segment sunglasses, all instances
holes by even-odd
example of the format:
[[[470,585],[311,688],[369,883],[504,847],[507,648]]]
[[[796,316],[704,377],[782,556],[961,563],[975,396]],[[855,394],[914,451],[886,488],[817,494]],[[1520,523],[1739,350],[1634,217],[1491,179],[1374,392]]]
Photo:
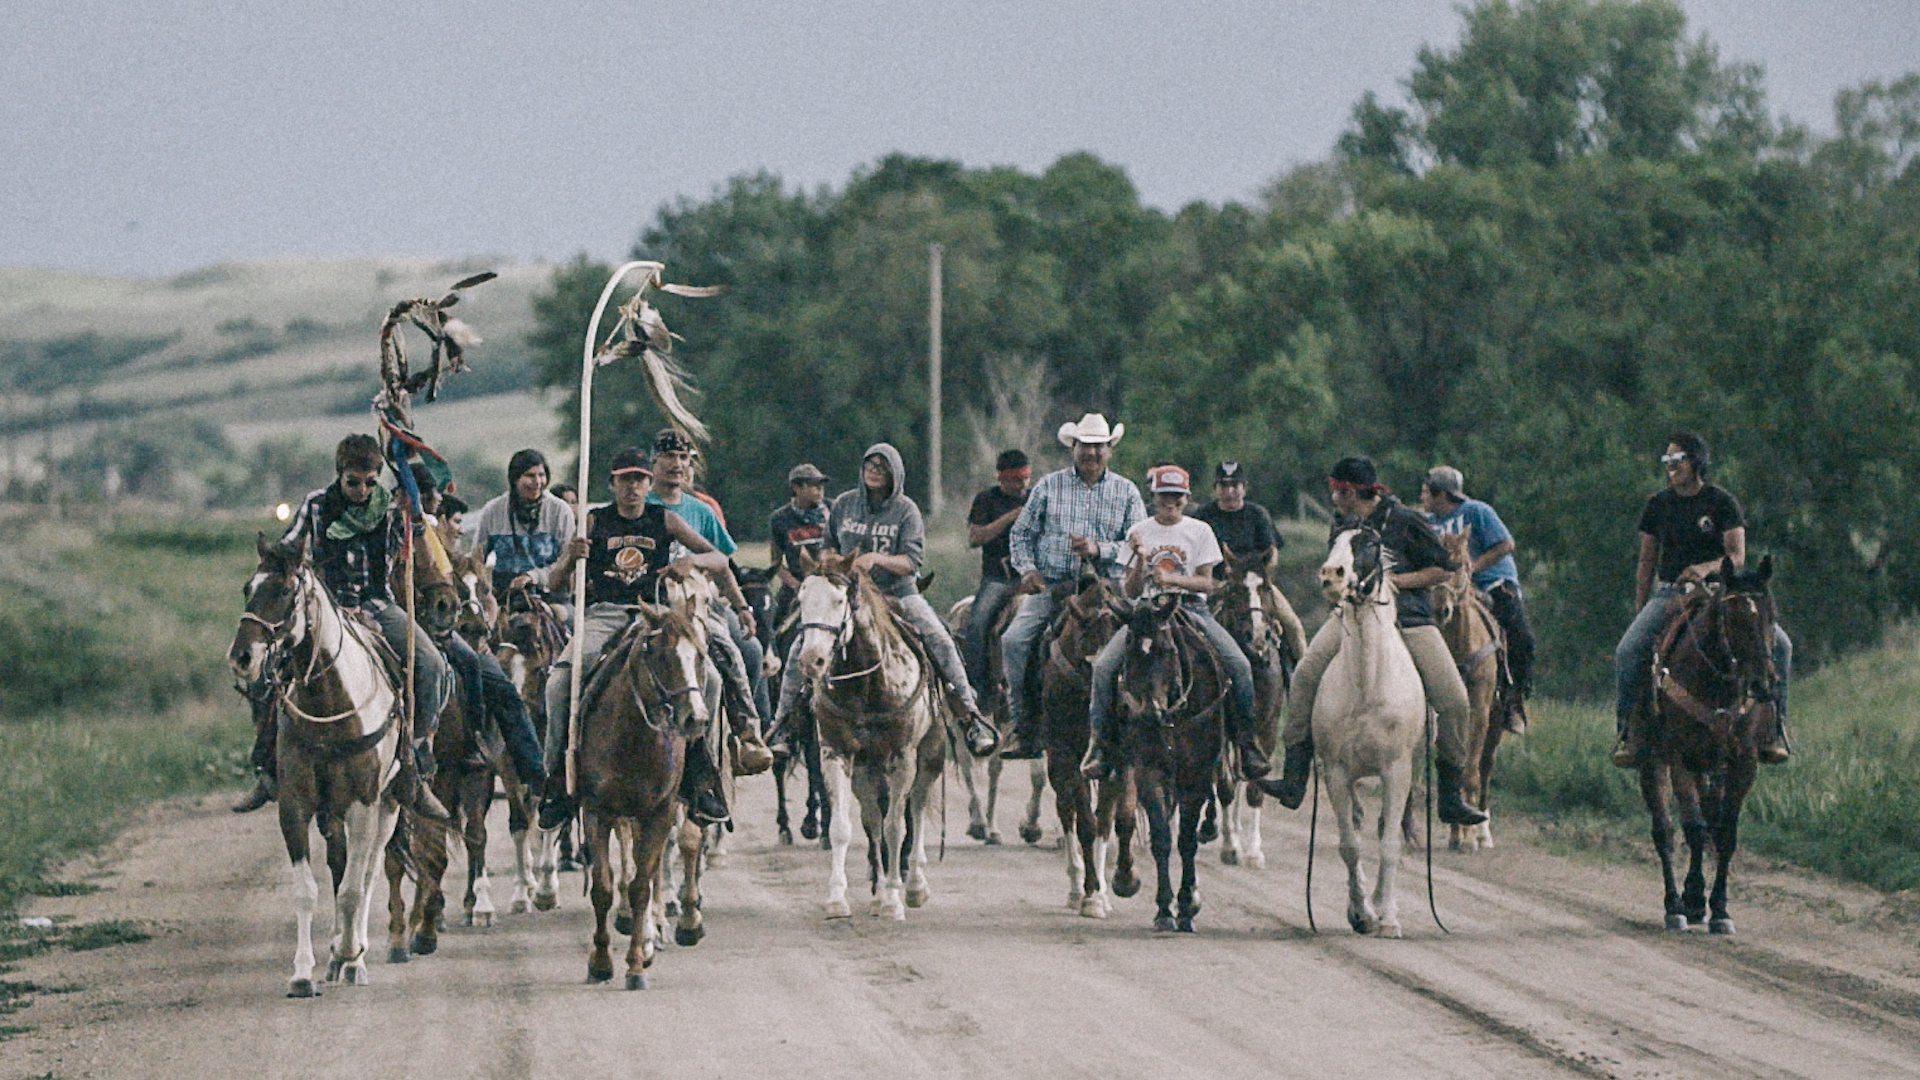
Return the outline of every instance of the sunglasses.
[[[1659,459],[1660,463],[1664,466],[1671,466],[1689,460],[1689,455],[1683,452],[1662,454]]]

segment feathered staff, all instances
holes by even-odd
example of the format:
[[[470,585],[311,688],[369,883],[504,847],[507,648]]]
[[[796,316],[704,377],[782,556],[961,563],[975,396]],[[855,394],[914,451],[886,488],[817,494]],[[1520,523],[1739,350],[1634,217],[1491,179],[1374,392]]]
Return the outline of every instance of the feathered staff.
[[[684,403],[691,390],[684,371],[671,358],[672,342],[678,338],[668,330],[659,312],[645,300],[648,288],[678,296],[698,298],[720,295],[723,287],[702,287],[665,283],[661,277],[665,264],[653,261],[629,261],[615,270],[606,284],[591,316],[583,347],[578,458],[578,474],[583,493],[582,512],[576,516],[576,537],[587,538],[588,526],[584,494],[590,479],[590,440],[594,370],[621,358],[638,357],[642,362],[650,395],[670,424],[697,442],[705,442],[710,433]],[[575,792],[577,746],[579,742],[579,701],[586,658],[576,657],[571,670],[569,726],[565,771],[568,795]],[[622,279],[636,270],[644,273],[636,293],[618,309],[619,319],[603,344],[598,336],[602,317]],[[582,638],[586,613],[586,560],[579,560],[574,567],[574,642]]]

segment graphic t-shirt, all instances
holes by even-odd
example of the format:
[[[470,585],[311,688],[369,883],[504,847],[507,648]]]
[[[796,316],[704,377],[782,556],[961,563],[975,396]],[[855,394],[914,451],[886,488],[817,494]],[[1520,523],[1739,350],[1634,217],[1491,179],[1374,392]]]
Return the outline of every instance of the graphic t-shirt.
[[[776,563],[783,566],[797,578],[802,574],[799,557],[803,549],[813,558],[819,558],[827,531],[829,511],[824,501],[804,511],[790,502],[774,512],[769,521],[771,544]]]
[[[1490,548],[1512,540],[1511,534],[1491,506],[1480,500],[1466,499],[1451,513],[1444,515],[1426,515],[1436,532],[1443,536],[1464,534],[1467,538],[1467,551],[1469,559],[1477,559]],[[1510,552],[1489,566],[1471,575],[1474,587],[1485,590],[1504,580],[1518,583],[1517,566]]]
[[[1687,566],[1718,559],[1725,555],[1724,534],[1731,529],[1744,527],[1744,520],[1738,500],[1724,489],[1709,483],[1692,496],[1681,496],[1669,487],[1650,497],[1640,517],[1638,531],[1654,536],[1658,542],[1659,554],[1657,577],[1660,582],[1673,583]]]
[[[623,518],[613,505],[593,510],[589,515],[587,569],[587,603],[637,604],[642,600],[653,601],[658,575],[668,564],[671,539],[665,518],[666,510],[658,504],[647,504],[638,518]]]
[[[979,492],[974,498],[967,519],[968,524],[982,526],[990,524],[1012,509],[1024,507],[1026,500],[1024,492],[1021,496],[1010,496],[997,485]],[[1011,523],[1006,531],[981,546],[982,562],[981,580],[1009,579],[1014,576],[1011,568],[1010,543],[1012,528]]]
[[[1163,525],[1150,516],[1130,527],[1127,533],[1128,541],[1139,540],[1139,554],[1129,559],[1129,568],[1135,560],[1143,562],[1145,569],[1143,595],[1152,596],[1167,592],[1198,595],[1191,590],[1156,585],[1151,573],[1156,566],[1169,573],[1188,576],[1197,574],[1204,568],[1221,561],[1222,555],[1212,528],[1196,518],[1184,517],[1174,525]]]

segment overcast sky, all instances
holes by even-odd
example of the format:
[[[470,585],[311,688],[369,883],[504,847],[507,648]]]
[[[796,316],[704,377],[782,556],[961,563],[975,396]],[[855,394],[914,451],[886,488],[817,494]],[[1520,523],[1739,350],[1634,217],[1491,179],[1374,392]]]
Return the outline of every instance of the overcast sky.
[[[220,260],[317,255],[493,256],[526,259],[621,256],[662,201],[706,195],[729,175],[764,168],[805,186],[844,183],[852,169],[895,151],[1038,170],[1064,153],[1087,149],[1126,169],[1152,206],[1249,198],[1283,168],[1325,157],[1363,90],[1398,102],[1420,44],[1454,44],[1461,19],[1444,0],[974,1],[966,3],[576,0],[479,0],[410,4],[384,0],[7,0],[0,40],[0,263],[132,274],[168,273]],[[1835,90],[1920,67],[1920,0],[1683,0],[1692,33],[1706,32],[1726,58],[1764,63],[1772,108],[1826,131]]]

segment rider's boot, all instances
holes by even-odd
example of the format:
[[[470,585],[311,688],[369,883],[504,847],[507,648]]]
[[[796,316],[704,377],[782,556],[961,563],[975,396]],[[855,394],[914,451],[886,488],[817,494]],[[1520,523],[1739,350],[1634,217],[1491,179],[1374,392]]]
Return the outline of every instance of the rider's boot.
[[[721,789],[721,776],[707,748],[706,738],[702,737],[688,742],[686,760],[681,781],[680,794],[686,805],[688,817],[699,825],[728,824],[730,815]]]
[[[1462,774],[1459,766],[1441,757],[1435,761],[1436,786],[1435,793],[1435,812],[1440,821],[1448,825],[1471,826],[1483,823],[1489,819],[1484,812],[1467,804],[1464,800],[1461,792]]]
[[[788,718],[777,711],[772,723],[764,734],[765,745],[776,763],[783,761],[791,757],[793,751]]]
[[[255,785],[251,792],[241,800],[230,807],[233,813],[245,813],[260,809],[277,797],[277,779],[275,773],[267,770],[256,770]]]
[[[257,724],[256,743],[249,757],[255,772],[255,786],[249,794],[230,808],[235,813],[247,813],[261,808],[277,797],[277,770],[276,747],[277,724],[270,715],[267,720]]]
[[[1644,749],[1641,726],[1633,716],[1617,717],[1617,741],[1610,755],[1611,764],[1624,769],[1635,769],[1639,767]]]
[[[1103,781],[1111,778],[1117,772],[1111,760],[1113,753],[1109,740],[1110,717],[1105,715],[1091,717],[1088,747],[1079,766],[1079,772],[1083,778],[1092,781]]]
[[[1778,700],[1760,707],[1765,715],[1758,718],[1761,724],[1758,759],[1761,764],[1776,765],[1785,763],[1791,759],[1791,750],[1786,729],[1786,709],[1784,701]]]
[[[404,799],[411,810],[422,817],[442,822],[451,820],[451,814],[432,792],[431,784],[438,771],[430,737],[414,740],[411,770],[406,765],[407,755],[402,755],[402,774],[400,779]]]
[[[1257,781],[1269,774],[1272,767],[1267,755],[1259,746],[1253,717],[1240,708],[1230,699],[1227,704],[1228,718],[1236,748],[1239,754],[1242,778],[1248,781]]]
[[[744,720],[733,727],[738,744],[734,766],[735,775],[754,775],[766,771],[773,765],[775,757],[751,720]]]
[[[1281,778],[1268,778],[1254,781],[1255,785],[1266,795],[1274,799],[1287,809],[1298,809],[1304,800],[1309,782],[1314,747],[1310,737],[1298,744],[1286,747]]]
[[[1507,703],[1501,719],[1501,727],[1506,733],[1518,735],[1525,734],[1529,721],[1524,698],[1516,689]]]
[[[984,758],[991,755],[1000,747],[1001,737],[995,725],[983,715],[973,695],[956,690],[949,690],[948,700],[955,714],[964,717],[964,735],[969,752],[976,758]]]
[[[1030,701],[1018,700],[1022,690],[1018,688],[1008,687],[1011,700],[1009,731],[1002,735],[999,749],[1002,760],[1029,760],[1039,758],[1043,749],[1031,719],[1032,705]]]

